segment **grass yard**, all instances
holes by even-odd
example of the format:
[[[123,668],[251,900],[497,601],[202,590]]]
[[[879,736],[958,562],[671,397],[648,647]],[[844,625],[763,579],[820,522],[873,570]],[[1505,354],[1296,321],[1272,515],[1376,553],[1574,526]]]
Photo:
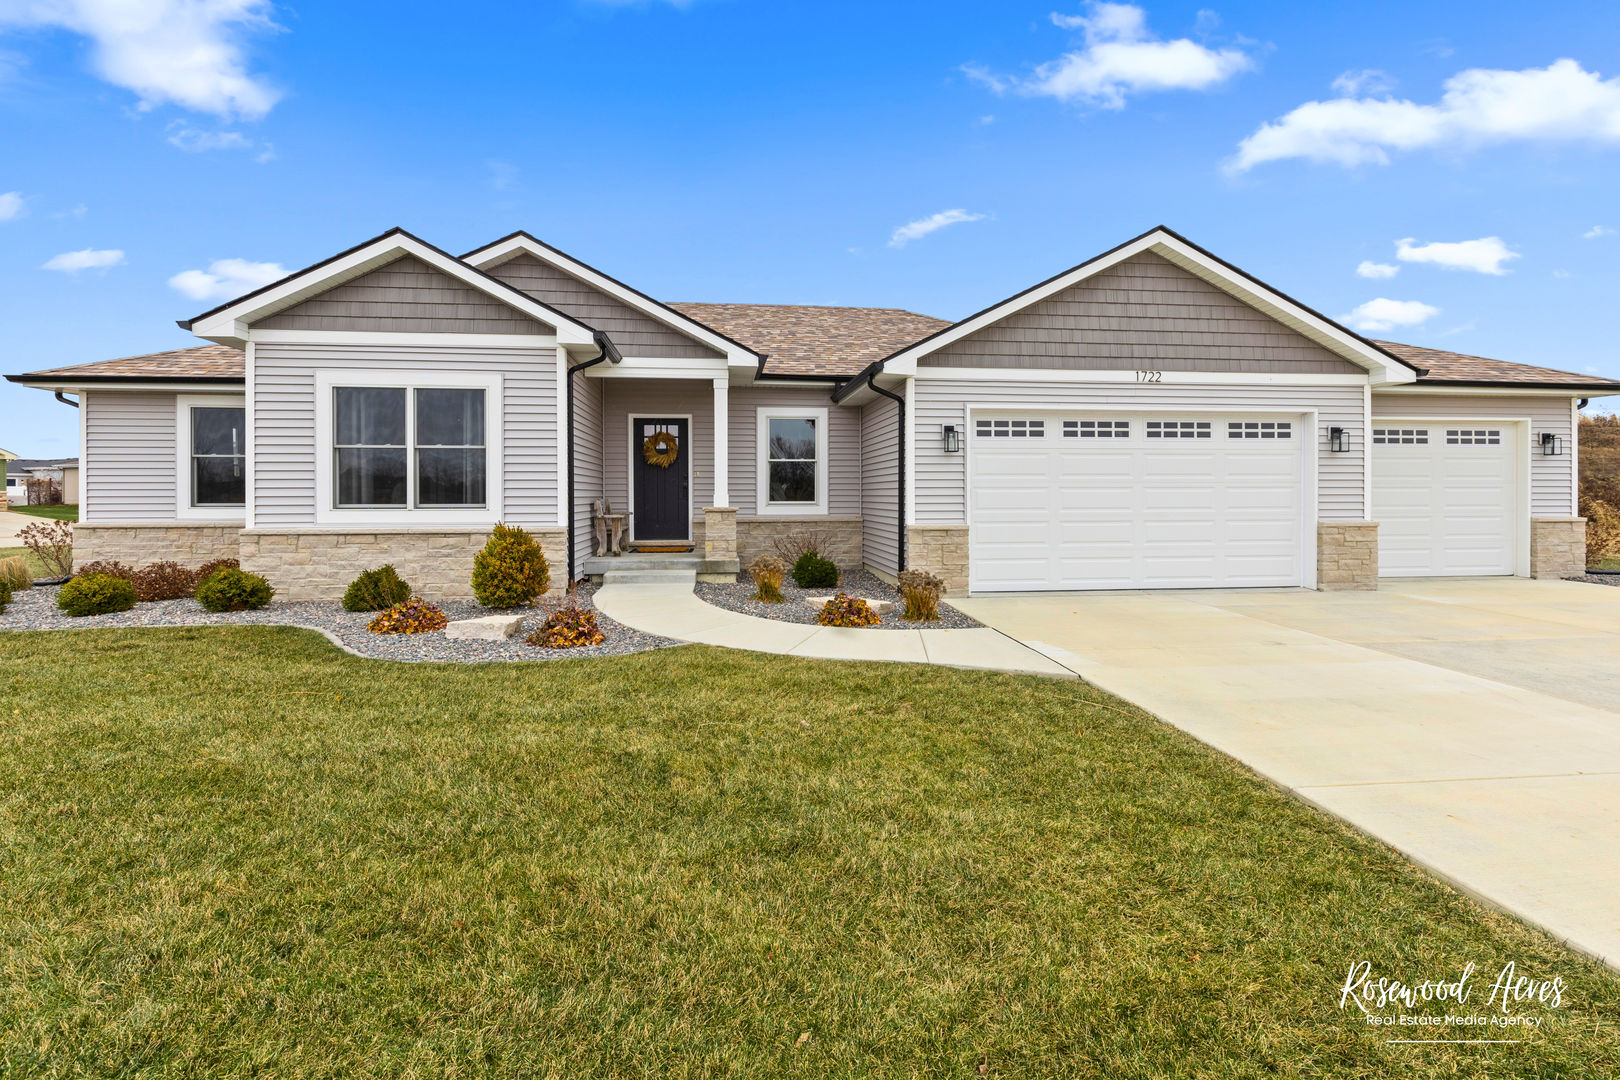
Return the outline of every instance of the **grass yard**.
[[[72,522],[76,523],[78,519],[78,505],[12,505],[9,509],[16,513],[54,520]]]
[[[45,578],[49,572],[41,561],[37,558],[32,551],[25,547],[0,547],[0,559],[12,557],[24,557],[36,578]]]
[[[1074,683],[895,665],[838,664],[689,647],[608,660],[470,667],[397,665],[351,658],[307,631],[253,628],[0,634],[0,948],[0,1076],[976,1077],[1585,1077],[1620,1071],[1620,980],[1512,919],[1487,910],[1190,740],[1104,695]],[[1402,1046],[1338,1009],[1338,989],[1351,962],[1417,983],[1477,967],[1475,1004],[1507,960],[1527,976],[1566,979],[1565,1003],[1518,1046]]]

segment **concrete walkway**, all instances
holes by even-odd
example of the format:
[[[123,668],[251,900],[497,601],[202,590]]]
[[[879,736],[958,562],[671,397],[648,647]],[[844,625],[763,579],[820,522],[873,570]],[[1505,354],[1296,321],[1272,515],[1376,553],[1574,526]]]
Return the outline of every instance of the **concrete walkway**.
[[[961,610],[1061,660],[1088,681],[1139,705],[1405,853],[1464,890],[1540,925],[1583,951],[1620,967],[1620,588],[1560,581],[1480,579],[1385,583],[1379,592],[1231,591],[978,597],[954,602]]]
[[[49,520],[33,516],[21,514],[5,510],[0,510],[0,547],[14,547],[21,546],[21,542],[15,538],[21,530],[29,525]]]
[[[592,604],[613,620],[638,630],[678,640],[755,651],[825,659],[928,663],[954,667],[1073,678],[1074,672],[996,630],[987,628],[899,630],[840,628],[782,622],[729,611],[701,601],[687,584],[608,584],[595,593]]]

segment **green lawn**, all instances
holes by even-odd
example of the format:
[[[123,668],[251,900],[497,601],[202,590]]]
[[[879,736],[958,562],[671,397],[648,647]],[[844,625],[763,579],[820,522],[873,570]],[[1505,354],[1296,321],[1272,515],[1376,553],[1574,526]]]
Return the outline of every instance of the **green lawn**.
[[[1483,909],[1393,855],[1118,701],[1074,683],[907,666],[826,663],[690,647],[609,660],[475,667],[391,665],[343,655],[312,633],[287,629],[216,628],[0,635],[0,914],[0,1076],[531,1077],[1400,1077],[1600,1076],[1620,1070],[1620,980],[1511,918]],[[1566,979],[1565,1004],[1519,1046],[1398,1046],[1336,1007],[1346,969],[1359,959],[1413,983],[1477,966],[1475,1004],[1508,959],[1525,975]]]
[[[77,522],[78,518],[78,505],[13,505],[8,508],[17,513],[60,521]]]
[[[26,559],[36,578],[44,578],[49,573],[42,562],[27,547],[11,547],[9,548],[0,548],[0,559],[12,557],[22,557]]]

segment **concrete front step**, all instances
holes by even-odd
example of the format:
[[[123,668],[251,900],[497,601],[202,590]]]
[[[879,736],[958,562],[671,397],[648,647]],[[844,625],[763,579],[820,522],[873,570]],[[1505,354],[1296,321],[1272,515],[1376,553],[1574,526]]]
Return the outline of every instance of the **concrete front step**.
[[[711,560],[692,553],[634,553],[621,556],[591,556],[582,561],[581,572],[586,576],[599,577],[606,583],[613,581],[624,583],[639,581],[654,581],[669,582],[698,580],[728,582],[734,579],[739,569],[737,560]],[[645,574],[680,572],[684,577],[652,579]]]
[[[681,584],[692,586],[696,584],[698,572],[695,568],[649,568],[611,569],[601,575],[604,585],[653,584]]]

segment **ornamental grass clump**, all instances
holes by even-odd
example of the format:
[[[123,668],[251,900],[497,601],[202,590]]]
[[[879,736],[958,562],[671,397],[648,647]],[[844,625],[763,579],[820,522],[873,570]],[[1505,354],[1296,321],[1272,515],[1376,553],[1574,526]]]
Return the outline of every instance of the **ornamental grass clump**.
[[[419,597],[412,597],[407,600],[389,607],[368,623],[367,629],[373,633],[386,634],[414,634],[442,630],[448,623],[448,618],[442,610]]]
[[[805,589],[832,588],[838,586],[839,574],[837,566],[814,551],[807,551],[798,558],[792,569],[792,578],[796,585]]]
[[[127,579],[106,574],[89,574],[74,577],[62,586],[57,595],[57,606],[71,617],[82,617],[126,611],[134,607],[137,601],[135,586]]]
[[[13,589],[9,581],[3,577],[0,577],[0,613],[3,613],[11,600],[13,595]]]
[[[560,649],[601,645],[607,638],[598,625],[595,612],[570,603],[550,615],[540,627],[525,638],[529,644],[554,649]]]
[[[935,621],[939,619],[938,604],[945,591],[943,579],[923,569],[909,569],[898,574],[898,590],[905,604],[903,618],[909,621]]]
[[[867,602],[863,599],[840,592],[825,604],[817,617],[818,625],[834,627],[861,627],[877,625],[881,622],[879,616],[873,612]]]
[[[781,603],[786,600],[780,588],[788,571],[788,564],[782,559],[769,554],[764,554],[755,559],[748,571],[756,587],[756,592],[752,598],[757,601],[768,603]]]
[[[275,592],[264,577],[232,568],[217,571],[202,581],[196,588],[196,600],[207,610],[213,612],[231,612],[260,609],[269,603]]]
[[[31,588],[33,581],[33,575],[25,558],[18,556],[0,559],[0,581],[5,582],[14,592]]]
[[[530,604],[549,588],[549,568],[540,546],[525,529],[497,523],[485,547],[475,556],[472,583],[475,596],[482,606],[498,609],[508,609]]]
[[[342,599],[342,605],[345,611],[354,612],[382,611],[411,599],[412,589],[399,575],[392,565],[384,565],[377,568],[363,571],[348,587]]]
[[[164,561],[151,564],[135,572],[130,578],[140,602],[152,602],[188,598],[195,595],[199,579],[198,572],[185,568],[172,561]]]

